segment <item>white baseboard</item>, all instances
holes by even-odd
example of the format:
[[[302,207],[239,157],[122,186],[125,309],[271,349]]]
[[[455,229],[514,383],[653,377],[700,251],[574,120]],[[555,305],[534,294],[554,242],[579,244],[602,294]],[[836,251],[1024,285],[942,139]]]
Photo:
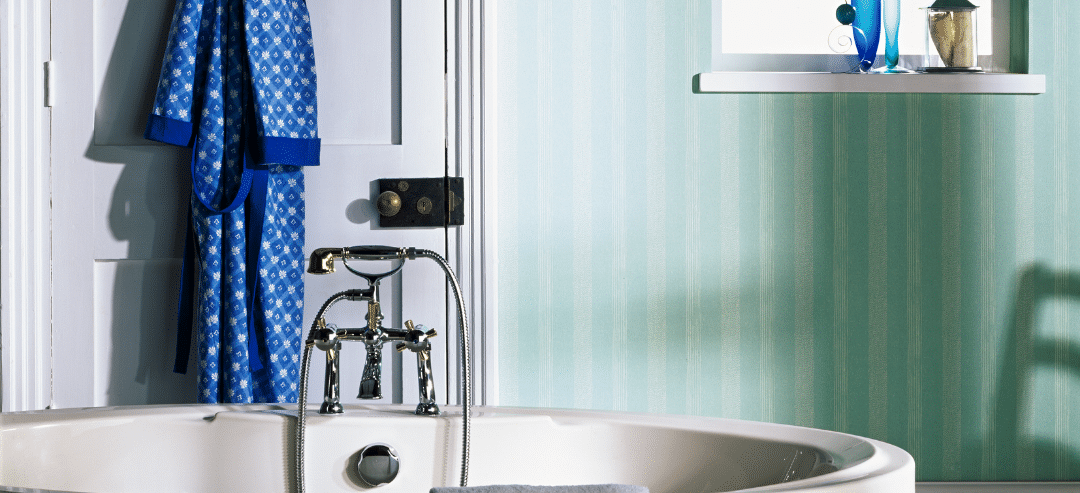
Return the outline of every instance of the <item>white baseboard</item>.
[[[1080,493],[1080,482],[919,482],[915,484],[917,493]]]

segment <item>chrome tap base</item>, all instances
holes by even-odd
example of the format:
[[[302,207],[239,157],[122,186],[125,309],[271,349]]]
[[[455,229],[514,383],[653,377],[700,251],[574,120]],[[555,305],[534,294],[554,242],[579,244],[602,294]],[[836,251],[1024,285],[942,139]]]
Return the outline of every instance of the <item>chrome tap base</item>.
[[[437,404],[433,402],[429,403],[422,403],[418,404],[415,413],[416,415],[431,416],[437,416],[440,414],[440,410]]]

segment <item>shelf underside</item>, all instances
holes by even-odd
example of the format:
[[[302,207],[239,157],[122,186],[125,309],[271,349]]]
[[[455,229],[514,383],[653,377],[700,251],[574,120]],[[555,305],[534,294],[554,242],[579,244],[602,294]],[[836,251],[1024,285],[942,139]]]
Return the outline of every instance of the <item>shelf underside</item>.
[[[700,93],[822,93],[845,92],[868,93],[956,93],[979,94],[1041,94],[1046,92],[1045,76],[1036,74],[985,73],[969,74],[916,73],[908,74],[864,74],[805,72],[711,72],[695,75],[694,91]]]

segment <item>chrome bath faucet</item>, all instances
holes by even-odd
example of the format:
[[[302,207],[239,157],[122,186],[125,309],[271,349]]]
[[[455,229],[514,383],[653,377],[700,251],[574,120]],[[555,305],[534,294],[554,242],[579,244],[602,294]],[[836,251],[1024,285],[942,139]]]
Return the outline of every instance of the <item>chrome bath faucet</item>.
[[[326,369],[324,385],[324,399],[320,409],[321,414],[339,414],[344,411],[340,401],[340,356],[341,341],[362,341],[366,348],[366,359],[358,399],[381,399],[382,348],[387,341],[396,341],[395,349],[400,352],[408,350],[416,353],[420,401],[414,413],[421,415],[438,415],[440,411],[435,399],[429,340],[438,334],[435,330],[416,325],[410,320],[405,322],[405,328],[390,328],[382,326],[382,316],[379,298],[379,285],[381,280],[397,273],[403,267],[405,256],[401,250],[389,247],[362,246],[343,248],[324,248],[316,250],[311,255],[308,272],[315,274],[326,274],[334,272],[334,258],[340,258],[348,270],[368,280],[368,288],[342,291],[330,297],[317,314],[309,340],[326,353]],[[341,328],[325,322],[325,311],[341,300],[368,302],[367,325],[360,328]],[[349,258],[365,260],[395,260],[399,263],[389,271],[377,274],[362,273],[347,264]]]

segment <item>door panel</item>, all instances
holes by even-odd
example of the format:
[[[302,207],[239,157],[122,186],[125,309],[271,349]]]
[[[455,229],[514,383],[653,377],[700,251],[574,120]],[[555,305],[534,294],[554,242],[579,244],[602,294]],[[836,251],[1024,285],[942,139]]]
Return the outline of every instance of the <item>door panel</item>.
[[[92,2],[54,2],[53,51],[57,74],[53,124],[53,271],[58,301],[54,306],[55,401],[58,407],[135,404],[195,399],[193,370],[186,377],[157,378],[171,369],[175,338],[176,273],[182,252],[189,188],[189,151],[142,140],[141,135],[151,104],[174,2],[168,0],[96,0]],[[306,169],[307,252],[317,247],[375,244],[421,247],[444,252],[445,229],[379,230],[369,196],[377,178],[442,176],[445,172],[444,5],[420,0],[329,0],[309,3],[316,43],[322,165]],[[444,277],[433,262],[413,261],[403,271],[403,275],[382,288],[385,323],[399,326],[407,317],[446,332]],[[388,344],[384,367],[384,394],[393,399],[416,402],[415,362],[410,353],[404,361]],[[304,336],[317,309],[328,296],[342,289],[363,287],[365,281],[340,269],[335,275],[306,277]],[[365,358],[363,346],[356,343],[343,348],[343,397],[352,402]],[[342,326],[362,325],[365,308],[357,306],[337,306],[327,319]],[[310,382],[312,401],[321,397],[322,354],[315,355]],[[445,368],[437,368],[439,389],[445,381]],[[395,362],[405,376],[404,385],[396,380]]]
[[[130,3],[126,0],[94,0],[92,36],[88,32],[82,42],[93,41],[92,66],[93,88],[97,94],[93,130],[93,146],[130,146],[165,145],[142,138],[148,112],[152,105],[162,57],[172,16],[172,2],[167,0],[152,0]],[[65,71],[64,77],[78,76],[83,77],[88,74],[72,74]],[[54,8],[58,15],[63,15],[63,11]]]
[[[111,260],[94,262],[94,294],[99,303],[109,303],[96,311],[94,323],[94,387],[97,391],[93,405],[102,406],[118,403],[157,403],[190,402],[193,372],[189,375],[180,375],[173,372],[170,363],[174,355],[173,344],[161,344],[163,334],[158,319],[169,320],[176,313],[181,261],[177,259],[156,259],[152,260]],[[129,294],[133,291],[141,291],[148,295],[132,298]],[[122,353],[125,357],[112,357],[113,353]]]
[[[131,259],[182,258],[184,243],[183,231],[186,227],[187,201],[189,190],[190,172],[183,165],[189,158],[191,152],[174,146],[158,145],[139,146],[89,146],[86,157],[93,161],[93,177],[94,202],[90,208],[94,213],[93,259]]]
[[[319,76],[319,99],[326,102],[347,101],[353,104],[320,104],[320,135],[324,145],[388,145],[400,143],[399,66],[400,43],[392,37],[398,30],[396,26],[400,11],[400,3],[387,1],[334,1],[330,2],[312,2],[308,4],[312,17],[322,29],[313,29],[316,47],[335,47],[332,56],[319,56],[326,50],[316,52],[317,72]]]

